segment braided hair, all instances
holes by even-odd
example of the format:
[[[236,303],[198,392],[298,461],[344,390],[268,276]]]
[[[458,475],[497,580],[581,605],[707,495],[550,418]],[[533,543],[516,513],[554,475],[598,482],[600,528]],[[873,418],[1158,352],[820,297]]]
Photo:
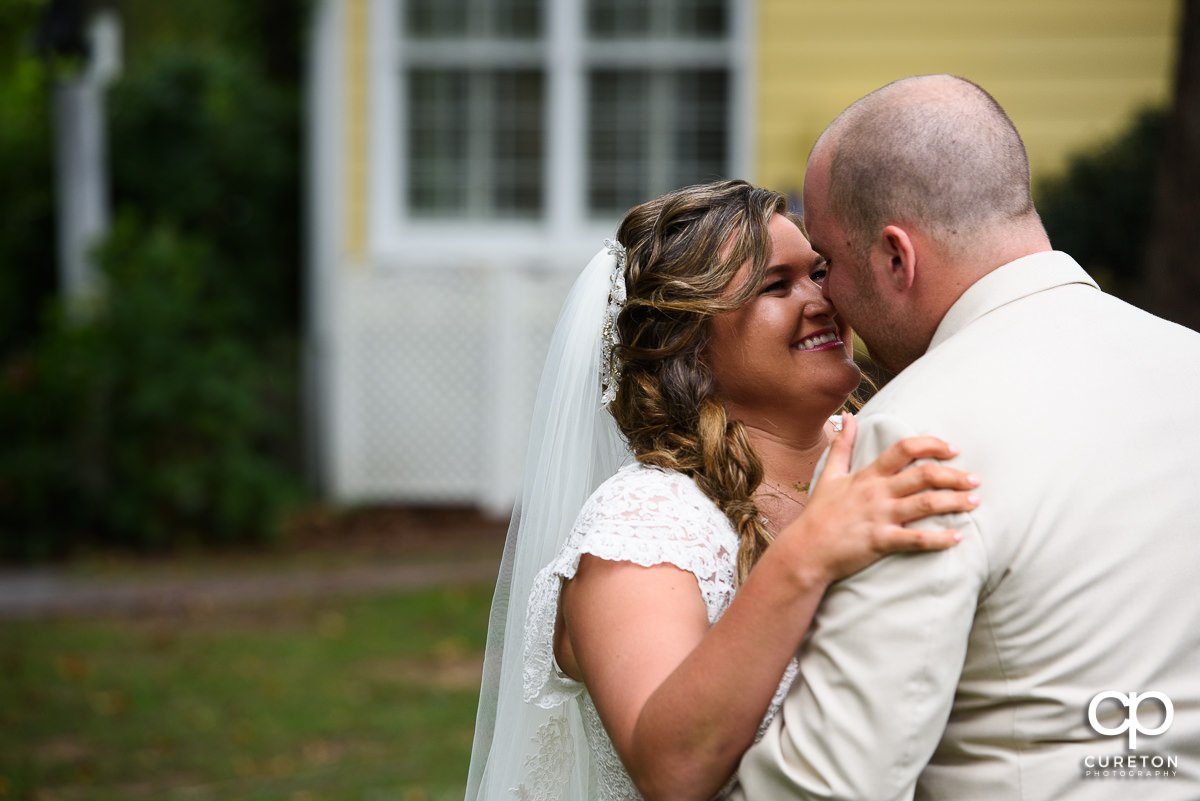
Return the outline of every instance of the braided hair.
[[[763,478],[763,465],[752,446],[742,421],[728,419],[724,405],[716,398],[714,377],[702,359],[710,336],[709,318],[749,302],[767,268],[772,246],[768,226],[773,214],[787,214],[787,197],[738,179],[684,188],[633,208],[625,217],[616,236],[626,250],[625,276],[627,297],[616,323],[620,342],[612,357],[620,364],[620,381],[610,410],[639,462],[687,474],[727,517],[738,534],[737,579],[740,584],[773,538],[761,520],[753,495]],[[735,274],[749,261],[752,274],[736,291],[728,291]]]

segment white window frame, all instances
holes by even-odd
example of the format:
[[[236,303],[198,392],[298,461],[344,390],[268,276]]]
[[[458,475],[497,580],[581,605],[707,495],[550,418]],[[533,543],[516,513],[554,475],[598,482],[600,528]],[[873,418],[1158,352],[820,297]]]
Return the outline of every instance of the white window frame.
[[[543,45],[525,65],[541,60],[546,76],[545,114],[544,215],[541,220],[481,219],[441,220],[410,216],[405,196],[408,122],[406,118],[400,0],[370,0],[370,150],[368,259],[381,268],[474,264],[578,270],[604,237],[612,234],[619,219],[595,220],[587,213],[587,71],[593,67],[646,66],[646,47],[654,47],[655,67],[725,67],[730,72],[729,177],[752,178],[751,134],[753,129],[752,76],[752,1],[730,1],[730,34],[727,42],[707,43],[700,59],[695,44],[665,41],[588,41],[585,26],[586,0],[546,0]],[[454,46],[454,65],[469,64],[462,49]],[[491,66],[490,54],[479,50],[480,61]],[[432,42],[426,54],[436,52],[437,44]]]

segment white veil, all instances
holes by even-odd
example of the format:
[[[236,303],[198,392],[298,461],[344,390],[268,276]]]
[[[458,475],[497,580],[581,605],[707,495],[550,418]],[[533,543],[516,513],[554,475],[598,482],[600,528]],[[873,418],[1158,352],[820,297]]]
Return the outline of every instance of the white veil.
[[[520,497],[510,523],[491,610],[480,699],[465,801],[494,801],[514,795],[514,788],[530,782],[530,774],[551,769],[559,777],[571,776],[563,799],[586,799],[590,770],[581,721],[573,705],[549,711],[523,701],[523,638],[530,591],[536,574],[554,558],[588,496],[632,457],[610,414],[602,404],[601,372],[606,317],[618,259],[612,247],[606,246],[589,262],[568,295],[555,328],[536,397]],[[534,762],[538,738],[546,726],[569,727],[574,750],[557,752],[553,766]],[[546,777],[533,777],[533,784],[544,784]],[[616,277],[623,288],[624,274]]]

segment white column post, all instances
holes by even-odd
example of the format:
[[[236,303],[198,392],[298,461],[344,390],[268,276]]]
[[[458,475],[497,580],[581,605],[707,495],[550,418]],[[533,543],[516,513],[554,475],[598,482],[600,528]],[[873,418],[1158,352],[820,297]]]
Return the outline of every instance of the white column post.
[[[120,70],[120,24],[115,12],[105,10],[95,15],[89,23],[88,36],[91,47],[91,58],[84,71],[74,78],[60,82],[54,92],[54,105],[58,222],[59,286],[71,305],[83,304],[100,290],[91,253],[109,227],[109,191],[107,161],[107,126],[104,97],[107,86]]]
[[[59,285],[64,296],[73,304],[94,293],[95,275],[88,258],[88,250],[107,227],[107,181],[102,162],[104,149],[103,136],[97,129],[104,113],[95,88],[78,79],[57,84],[53,95],[56,145]]]

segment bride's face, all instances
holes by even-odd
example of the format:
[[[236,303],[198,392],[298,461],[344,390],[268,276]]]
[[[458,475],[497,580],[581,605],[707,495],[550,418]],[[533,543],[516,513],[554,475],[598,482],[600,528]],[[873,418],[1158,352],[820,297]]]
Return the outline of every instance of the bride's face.
[[[826,272],[822,257],[815,253],[799,229],[787,217],[777,214],[770,220],[771,253],[767,270],[750,302],[711,319],[710,341],[703,358],[715,377],[718,394],[732,419],[765,424],[781,415],[813,414],[820,421],[837,410],[859,383],[860,371],[852,359],[851,333],[822,291]],[[747,280],[752,268],[748,261],[733,279],[729,291],[733,291]]]

